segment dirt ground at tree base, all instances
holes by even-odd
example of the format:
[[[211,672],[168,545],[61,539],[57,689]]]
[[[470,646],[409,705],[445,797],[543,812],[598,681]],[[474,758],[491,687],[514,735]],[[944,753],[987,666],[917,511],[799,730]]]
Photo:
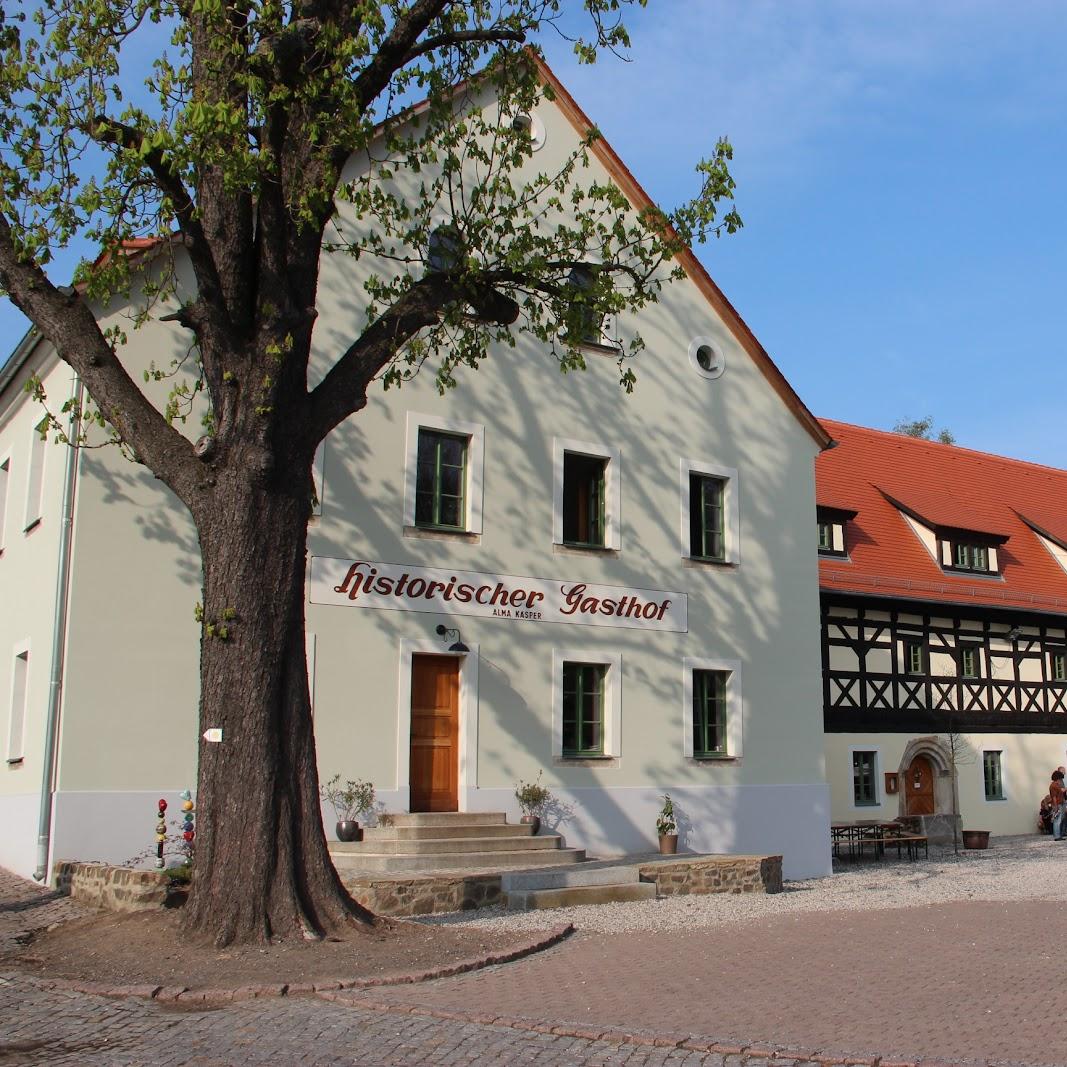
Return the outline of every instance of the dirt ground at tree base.
[[[363,979],[438,968],[530,942],[530,934],[471,929],[450,929],[393,919],[374,927],[353,927],[344,938],[228,947],[220,950],[192,939],[182,932],[180,911],[159,911],[121,915],[105,912],[86,915],[28,935],[25,945],[0,957],[0,968],[17,968],[35,976],[132,985],[186,986],[191,990],[271,984]]]

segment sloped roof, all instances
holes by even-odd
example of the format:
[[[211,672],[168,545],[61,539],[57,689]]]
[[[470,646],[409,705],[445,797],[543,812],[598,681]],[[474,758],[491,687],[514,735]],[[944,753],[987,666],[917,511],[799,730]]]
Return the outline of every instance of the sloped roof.
[[[715,310],[779,396],[820,448],[828,447],[831,436],[804,403],[736,310],[722,292],[692,250],[686,246],[677,256],[677,260],[708,302]],[[618,186],[636,208],[655,207],[654,203],[604,137],[600,136],[591,144],[590,151],[606,168]],[[532,58],[543,81],[553,90],[554,102],[579,134],[584,137],[595,126],[545,62],[536,52],[529,50],[527,54]]]
[[[816,498],[820,506],[851,509],[858,514],[848,525],[848,559],[820,556],[820,585],[822,589],[956,604],[1014,608],[1067,614],[1067,575],[1034,531],[1034,525],[1057,540],[1067,540],[1067,471],[825,419],[820,420],[837,444],[816,458]],[[981,532],[1005,541],[998,548],[1000,576],[969,576],[943,570],[922,543],[897,504],[927,525]]]

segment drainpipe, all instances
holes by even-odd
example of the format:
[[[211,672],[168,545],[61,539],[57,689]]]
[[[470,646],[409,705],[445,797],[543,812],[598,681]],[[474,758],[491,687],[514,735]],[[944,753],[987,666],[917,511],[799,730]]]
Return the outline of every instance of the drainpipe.
[[[56,775],[56,754],[66,647],[66,630],[69,601],[74,502],[80,448],[78,441],[80,430],[79,414],[83,400],[83,384],[76,374],[74,378],[74,399],[67,434],[70,443],[66,447],[62,520],[60,529],[59,568],[56,587],[48,709],[45,738],[38,828],[37,865],[33,877],[42,884],[49,878],[49,856],[51,845],[51,826]]]

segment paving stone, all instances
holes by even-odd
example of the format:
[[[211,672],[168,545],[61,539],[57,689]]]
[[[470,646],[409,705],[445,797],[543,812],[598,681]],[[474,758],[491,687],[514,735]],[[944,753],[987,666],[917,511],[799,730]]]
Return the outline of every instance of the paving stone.
[[[248,987],[248,998],[203,1010],[182,987],[161,988],[154,999],[119,1000],[78,991],[71,982],[43,982],[9,969],[0,974],[0,1062],[55,1067],[227,1067],[231,1065],[478,1067],[791,1067],[974,1067],[994,1060],[1017,1067],[1067,1063],[1059,1021],[1067,1011],[1067,994],[1052,988],[1036,1006],[1032,992],[1033,967],[1067,937],[1067,921],[1055,903],[1030,902],[958,905],[843,915],[809,915],[685,935],[580,936],[544,954],[513,964],[420,985],[374,989],[373,995],[341,990],[338,982],[295,985],[282,997],[283,985]],[[44,890],[0,874],[0,941],[15,942],[45,916],[76,914]],[[979,1056],[967,1056],[964,1039],[970,1032],[983,1047]],[[923,989],[909,979],[915,958],[923,960]],[[327,984],[329,997],[296,995]],[[748,1043],[703,1034],[748,1034]],[[848,1053],[882,1045],[886,1055]]]

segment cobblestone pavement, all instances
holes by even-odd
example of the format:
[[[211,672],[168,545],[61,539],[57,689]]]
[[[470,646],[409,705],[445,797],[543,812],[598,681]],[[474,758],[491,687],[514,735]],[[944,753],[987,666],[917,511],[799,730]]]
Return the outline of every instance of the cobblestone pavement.
[[[349,1004],[363,1000],[455,1010],[467,1007],[489,1015],[534,1017],[555,1022],[710,1035],[725,1041],[764,1042],[869,1055],[1066,1065],[1067,1061],[1067,994],[1061,959],[1067,940],[1067,912],[1061,902],[969,902],[866,912],[797,914],[718,930],[578,935],[551,950],[514,965],[427,984],[340,995]]]
[[[0,1065],[215,1067],[234,1064],[460,1067],[471,1064],[565,1067],[803,1067],[848,1062],[903,1067],[998,1063],[1067,1065],[1067,993],[1059,976],[1067,929],[1062,903],[972,902],[923,908],[791,916],[695,933],[586,934],[521,962],[427,984],[333,994],[334,1000],[300,997],[240,1002],[213,1011],[172,1009],[151,1001],[114,1000],[58,989],[13,971],[0,976]],[[0,881],[0,940],[78,911],[39,888],[2,877]]]

